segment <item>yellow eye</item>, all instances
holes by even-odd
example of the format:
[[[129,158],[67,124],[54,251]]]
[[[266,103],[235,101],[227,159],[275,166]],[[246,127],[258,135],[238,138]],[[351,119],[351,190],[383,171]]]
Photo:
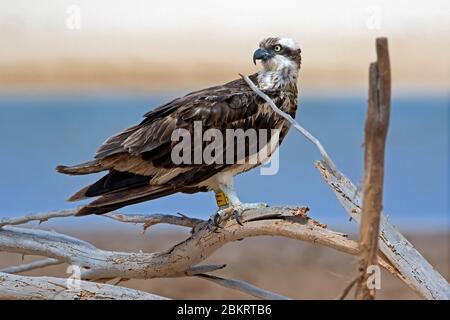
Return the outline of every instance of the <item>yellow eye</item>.
[[[273,48],[274,51],[276,52],[280,52],[282,49],[281,45],[275,45]]]

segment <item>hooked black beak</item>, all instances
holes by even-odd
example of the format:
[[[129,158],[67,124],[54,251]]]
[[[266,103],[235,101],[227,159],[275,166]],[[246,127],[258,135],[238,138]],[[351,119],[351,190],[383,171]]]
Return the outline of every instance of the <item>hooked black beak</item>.
[[[267,50],[263,48],[260,48],[256,50],[253,55],[253,61],[256,66],[256,60],[266,60],[274,56]]]

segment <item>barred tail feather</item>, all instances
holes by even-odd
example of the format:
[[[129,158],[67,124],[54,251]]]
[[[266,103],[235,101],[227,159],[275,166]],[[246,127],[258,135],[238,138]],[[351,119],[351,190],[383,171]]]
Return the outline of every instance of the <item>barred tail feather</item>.
[[[92,214],[102,214],[116,210],[125,206],[159,198],[172,194],[183,191],[182,189],[171,186],[154,186],[148,185],[146,186],[133,188],[109,193],[102,196],[83,207],[77,212],[76,216],[82,216]]]

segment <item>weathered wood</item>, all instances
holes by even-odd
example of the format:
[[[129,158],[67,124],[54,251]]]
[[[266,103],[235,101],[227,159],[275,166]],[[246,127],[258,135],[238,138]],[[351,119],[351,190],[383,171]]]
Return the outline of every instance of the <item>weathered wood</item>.
[[[122,222],[131,223],[142,223],[145,229],[153,225],[163,223],[194,228],[193,227],[204,220],[192,218],[179,214],[178,216],[165,214],[137,215],[139,214],[123,214],[115,211],[101,215],[105,217]],[[41,223],[53,218],[71,217],[76,215],[80,208],[54,211],[43,213],[37,213],[29,214],[24,216],[8,218],[0,218],[0,228],[7,225],[18,225],[33,221],[38,221]]]
[[[404,281],[421,296],[428,299],[450,299],[450,287],[446,280],[436,271],[396,228],[389,223],[385,217],[381,214],[380,229],[380,249],[400,274]],[[315,144],[324,160],[317,163],[316,166],[326,181],[334,191],[339,201],[355,221],[360,222],[361,206],[361,196],[359,192],[352,182],[339,171],[321,143],[290,116],[279,109],[270,98],[257,88],[247,76],[243,77],[253,91],[266,100],[272,109],[278,109],[277,113],[286,119],[302,134],[309,140]],[[376,53],[382,55],[384,52]]]
[[[63,262],[57,259],[49,258],[46,259],[36,260],[29,263],[25,263],[20,265],[8,267],[1,269],[0,268],[0,272],[13,274],[18,273],[24,272],[49,266],[56,265],[64,263]]]
[[[337,175],[339,174],[339,171],[323,146],[319,140],[303,127],[288,114],[284,112],[279,108],[275,104],[272,99],[257,87],[248,76],[240,75],[244,80],[255,93],[266,101],[269,107],[276,113],[285,119],[298,131],[306,138],[316,146],[323,159],[327,164],[330,169]]]
[[[357,243],[341,234],[322,227],[321,224],[307,217],[302,210],[295,208],[266,208],[246,211],[243,216],[244,226],[240,226],[233,220],[226,223],[223,228],[210,232],[206,221],[197,226],[194,233],[186,240],[165,251],[153,253],[137,253],[115,252],[98,249],[91,244],[81,240],[54,232],[34,229],[29,229],[7,226],[0,228],[0,250],[10,252],[40,255],[61,260],[81,267],[81,278],[86,279],[109,278],[146,278],[179,276],[205,259],[218,249],[227,243],[248,237],[266,235],[277,235],[311,242],[331,247],[354,255],[358,253]]]
[[[450,287],[446,280],[434,269],[406,239],[397,229],[388,222],[382,214],[380,224],[380,249],[400,273],[406,283],[423,297],[430,299],[450,299]],[[359,192],[352,182],[339,171],[321,143],[290,116],[279,109],[269,97],[256,87],[248,77],[244,76],[244,79],[252,89],[260,96],[268,102],[269,106],[286,119],[302,134],[309,140],[315,144],[324,160],[315,164],[326,181],[332,188],[340,202],[352,217],[359,223],[361,211],[361,196]],[[380,56],[384,52],[376,52]]]
[[[86,281],[79,281],[79,289],[74,285],[72,288],[68,283],[68,279],[64,279],[52,277],[38,277],[22,276],[4,273],[0,273],[0,299],[48,300],[166,300],[167,298],[160,296],[133,289],[106,284],[102,284]]]
[[[239,240],[248,237],[264,235],[278,235],[325,245],[354,255],[358,255],[357,242],[348,239],[344,234],[326,229],[323,225],[307,216],[308,208],[288,207],[281,208],[268,208],[251,210],[244,212],[242,219],[245,223],[242,227],[233,220],[229,221],[221,228],[215,231],[209,230],[207,221],[196,224],[191,237],[166,251],[151,253],[138,253],[116,252],[101,250],[86,242],[72,237],[49,231],[21,228],[5,225],[0,230],[0,250],[10,252],[47,256],[70,264],[79,267],[79,275],[81,279],[91,279],[96,280],[118,278],[145,278],[194,276],[223,268],[225,265],[196,265],[228,242]],[[242,281],[219,278],[211,278],[205,277],[209,280],[221,285],[245,292],[256,297],[276,299],[288,298],[256,287]],[[129,219],[126,215],[122,215],[119,220],[126,222],[136,222],[136,219]],[[396,270],[384,261],[381,261],[387,270]],[[170,223],[171,219],[166,216],[159,223]],[[139,217],[138,221],[144,223],[149,220],[144,217]],[[27,222],[23,217],[12,220],[13,224],[19,220]],[[59,217],[59,213],[53,212],[52,216]],[[179,225],[179,220],[172,222]],[[48,215],[46,219],[52,218]],[[42,263],[38,260],[36,264]]]
[[[82,279],[176,277],[192,275],[205,272],[205,265],[200,268],[196,265],[225,244],[248,237],[265,235],[280,236],[306,241],[327,246],[346,253],[354,255],[358,254],[357,242],[349,239],[343,234],[327,229],[320,223],[306,216],[307,209],[295,207],[275,207],[244,211],[243,218],[244,226],[240,226],[233,220],[226,223],[222,228],[215,231],[210,231],[205,221],[197,226],[190,238],[165,251],[153,253],[135,253],[117,252],[101,250],[84,241],[54,232],[34,229],[27,229],[9,226],[0,227],[0,250],[28,254],[32,254],[51,257],[80,267],[80,274]],[[402,279],[401,275],[383,258],[379,257],[379,263],[390,272]],[[208,266],[209,269],[218,269],[223,266]]]
[[[369,70],[369,89],[368,108],[365,126],[365,141],[363,199],[362,216],[361,220],[359,244],[360,254],[357,273],[358,273],[358,280],[356,284],[355,298],[360,300],[365,299],[374,299],[375,295],[375,290],[368,287],[368,280],[371,275],[367,272],[369,267],[376,264],[378,247],[379,226],[383,200],[384,165],[386,136],[388,131],[390,112],[390,67],[387,38],[379,38],[376,40],[377,56],[377,62],[371,64]]]
[[[262,289],[243,281],[239,280],[231,279],[226,279],[221,277],[210,275],[202,274],[197,275],[197,277],[204,279],[225,287],[243,292],[260,299],[271,300],[292,300],[285,296],[281,295]]]
[[[391,224],[386,216],[382,214],[380,220],[379,248],[390,262],[401,274],[405,278],[405,282],[421,296],[427,299],[437,299],[450,300],[450,286],[443,276],[438,273],[433,267],[414,247],[400,232],[396,227]],[[325,162],[320,161],[315,164],[326,182],[334,192],[337,198],[353,220],[360,224],[361,217],[362,199],[361,194],[354,184],[341,173],[339,178],[334,175]]]

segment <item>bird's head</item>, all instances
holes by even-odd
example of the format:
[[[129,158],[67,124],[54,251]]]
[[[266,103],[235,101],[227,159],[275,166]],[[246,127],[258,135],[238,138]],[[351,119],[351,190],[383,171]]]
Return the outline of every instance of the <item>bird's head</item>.
[[[283,70],[296,71],[300,68],[301,60],[301,51],[297,44],[292,39],[288,38],[271,37],[265,39],[260,42],[259,47],[253,54],[253,61],[256,65],[256,60],[260,60],[265,71],[281,71]]]

